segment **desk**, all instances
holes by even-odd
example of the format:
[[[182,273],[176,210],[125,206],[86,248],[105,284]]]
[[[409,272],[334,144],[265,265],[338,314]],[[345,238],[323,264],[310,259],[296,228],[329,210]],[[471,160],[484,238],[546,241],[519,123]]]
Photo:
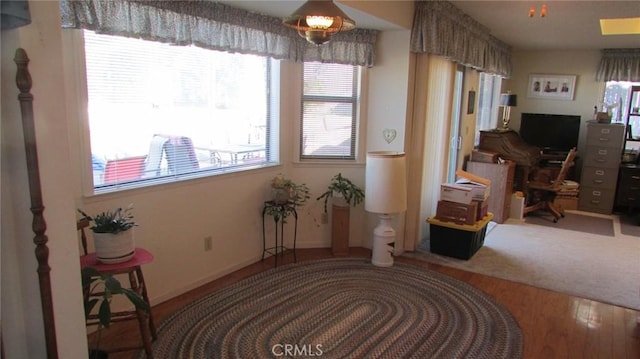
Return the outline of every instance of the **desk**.
[[[273,201],[265,201],[262,213],[263,239],[263,247],[262,260],[264,260],[265,253],[272,254],[275,258],[275,267],[277,267],[278,261],[278,256],[282,257],[282,255],[290,249],[284,246],[284,224],[286,220],[286,216],[277,216],[273,215],[275,226],[275,245],[272,247],[266,247],[265,217],[269,210],[276,210],[282,213],[290,212],[294,218],[294,232],[293,245],[292,249],[294,258],[294,262],[297,262],[296,255],[297,224],[298,218],[294,203],[288,202],[280,204]]]
[[[266,149],[264,144],[232,144],[218,147],[202,147],[204,146],[195,147],[196,150],[208,151],[210,155],[210,163],[222,165],[223,161],[222,155],[228,156],[228,163],[233,165],[238,164],[239,156],[244,161],[250,158],[264,157]]]

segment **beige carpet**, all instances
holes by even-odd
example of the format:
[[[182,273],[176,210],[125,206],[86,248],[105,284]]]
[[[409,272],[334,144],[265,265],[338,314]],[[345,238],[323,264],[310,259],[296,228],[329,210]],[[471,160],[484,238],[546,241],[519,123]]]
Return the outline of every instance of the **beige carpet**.
[[[427,250],[404,254],[404,255],[452,267],[514,281],[594,300],[640,310],[640,241],[638,237],[622,234],[618,216],[612,216],[614,223],[615,237],[607,236],[531,224],[522,221],[510,219],[506,223],[496,225],[487,235],[483,246],[470,260],[462,260],[430,253],[428,241],[422,245]],[[575,212],[582,214],[585,221],[589,221],[590,217],[601,218],[604,216],[590,214],[585,212]]]

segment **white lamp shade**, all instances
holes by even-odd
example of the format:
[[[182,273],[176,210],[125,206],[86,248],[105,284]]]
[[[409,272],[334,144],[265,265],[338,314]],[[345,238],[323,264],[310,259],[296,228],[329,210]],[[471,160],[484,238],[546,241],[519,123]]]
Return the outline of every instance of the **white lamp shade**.
[[[405,154],[401,152],[379,151],[367,152],[365,194],[365,210],[369,212],[387,214],[405,212],[407,207],[406,178],[406,167]]]

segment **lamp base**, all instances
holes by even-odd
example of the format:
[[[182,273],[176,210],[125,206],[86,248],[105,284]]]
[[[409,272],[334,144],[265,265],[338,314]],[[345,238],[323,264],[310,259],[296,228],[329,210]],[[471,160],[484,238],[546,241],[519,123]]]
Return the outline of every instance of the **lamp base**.
[[[380,221],[378,225],[374,230],[373,246],[372,253],[372,264],[376,266],[385,267],[392,266],[394,261],[392,255],[394,248],[394,244],[396,235],[395,231],[391,225],[392,216],[387,214],[381,214],[379,217]]]

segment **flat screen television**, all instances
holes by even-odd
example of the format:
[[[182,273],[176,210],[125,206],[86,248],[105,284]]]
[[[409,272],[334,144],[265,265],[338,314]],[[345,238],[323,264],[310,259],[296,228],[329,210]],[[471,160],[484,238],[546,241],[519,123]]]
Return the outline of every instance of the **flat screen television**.
[[[521,117],[520,132],[521,138],[527,143],[541,148],[544,153],[554,153],[561,154],[568,153],[571,148],[577,147],[581,120],[581,116],[576,115],[543,114],[535,113],[522,113]]]

